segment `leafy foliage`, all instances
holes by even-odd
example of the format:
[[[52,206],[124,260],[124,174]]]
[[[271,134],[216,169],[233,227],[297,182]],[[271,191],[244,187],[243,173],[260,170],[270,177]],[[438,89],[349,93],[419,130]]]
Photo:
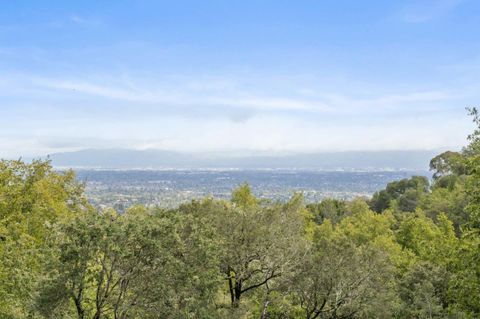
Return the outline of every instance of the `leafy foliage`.
[[[392,182],[368,200],[360,198],[352,201],[328,200],[305,205],[301,194],[295,194],[287,202],[269,202],[256,198],[246,183],[233,191],[231,201],[208,198],[193,201],[171,210],[135,206],[120,214],[113,209],[97,210],[89,205],[73,172],[55,172],[48,162],[0,161],[0,318],[77,318],[81,319],[172,318],[234,318],[289,319],[308,318],[480,318],[480,116],[476,108],[469,110],[478,127],[469,138],[470,144],[461,152],[445,152],[432,159],[433,182],[422,176]]]
[[[372,209],[377,212],[380,213],[388,208],[394,208],[401,211],[409,212],[413,212],[422,196],[425,195],[428,189],[429,183],[428,178],[421,176],[414,176],[409,179],[403,179],[399,181],[392,182],[388,184],[385,190],[382,190],[374,194],[369,204]]]

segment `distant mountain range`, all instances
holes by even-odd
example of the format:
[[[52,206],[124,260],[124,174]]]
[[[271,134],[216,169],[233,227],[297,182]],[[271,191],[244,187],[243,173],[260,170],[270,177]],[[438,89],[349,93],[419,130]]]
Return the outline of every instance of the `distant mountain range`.
[[[225,155],[228,153],[187,153],[158,150],[141,150],[113,149],[103,150],[90,149],[73,152],[59,153],[49,155],[54,167],[65,167],[90,169],[94,168],[101,169],[294,169],[317,170],[427,170],[430,159],[439,153],[439,151],[357,151],[322,153],[296,154],[285,154],[279,155],[273,154]]]

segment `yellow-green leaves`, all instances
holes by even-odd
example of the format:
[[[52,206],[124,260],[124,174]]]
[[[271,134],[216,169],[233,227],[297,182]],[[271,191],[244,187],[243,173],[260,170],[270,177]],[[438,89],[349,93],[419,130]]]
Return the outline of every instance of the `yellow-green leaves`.
[[[400,244],[406,249],[411,251],[422,260],[427,260],[437,264],[447,264],[452,256],[458,242],[458,238],[455,235],[454,229],[451,221],[443,214],[439,216],[437,225],[432,219],[425,216],[423,212],[419,210],[414,214],[406,215],[404,220],[401,221],[396,235]]]
[[[0,270],[0,299],[9,301],[0,305],[0,317],[11,318],[26,318],[32,311],[34,296],[38,293],[36,285],[41,277],[45,265],[49,263],[53,253],[50,245],[52,235],[55,231],[57,224],[65,222],[74,216],[89,210],[89,206],[83,195],[83,186],[76,181],[72,171],[61,173],[55,172],[48,161],[34,161],[30,164],[19,161],[0,161],[0,258],[2,262]]]

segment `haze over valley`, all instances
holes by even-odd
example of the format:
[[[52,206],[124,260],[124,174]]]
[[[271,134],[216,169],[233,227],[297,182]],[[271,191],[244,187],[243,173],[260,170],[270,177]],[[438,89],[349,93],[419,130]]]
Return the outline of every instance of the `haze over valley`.
[[[304,195],[306,202],[317,202],[326,198],[350,200],[356,197],[369,197],[375,192],[385,187],[389,182],[417,175],[430,176],[428,169],[428,161],[439,152],[428,151],[338,152],[306,154],[264,153],[219,153],[199,152],[195,153],[152,150],[137,151],[133,150],[116,149],[114,150],[86,150],[74,152],[53,154],[49,157],[56,168],[75,168],[79,180],[86,183],[86,194],[92,203],[98,207],[114,207],[121,212],[133,205],[142,204],[150,206],[173,207],[191,200],[209,196],[228,199],[231,193],[239,184],[248,183],[256,196],[264,199],[286,201],[296,192],[300,192]]]

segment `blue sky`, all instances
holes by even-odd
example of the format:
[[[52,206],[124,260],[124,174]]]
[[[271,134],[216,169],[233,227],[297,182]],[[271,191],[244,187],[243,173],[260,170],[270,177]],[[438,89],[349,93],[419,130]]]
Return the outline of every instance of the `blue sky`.
[[[294,152],[408,149],[458,149],[466,143],[465,137],[473,129],[464,107],[480,105],[480,2],[475,0],[361,1],[346,0],[250,1],[20,1],[0,2],[0,157],[38,156],[50,153],[88,148],[153,148],[186,151],[267,151]]]

